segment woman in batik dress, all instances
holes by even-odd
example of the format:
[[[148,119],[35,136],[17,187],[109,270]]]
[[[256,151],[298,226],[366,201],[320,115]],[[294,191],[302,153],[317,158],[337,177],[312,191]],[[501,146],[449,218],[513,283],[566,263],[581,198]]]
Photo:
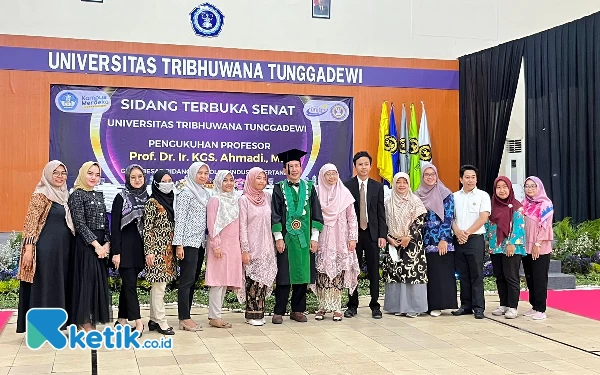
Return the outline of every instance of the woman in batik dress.
[[[410,190],[410,182],[409,177],[406,173],[400,172],[394,176],[392,196],[385,203],[388,232],[387,238],[388,244],[383,273],[386,282],[385,291],[384,310],[395,315],[405,315],[413,318],[428,310],[427,295],[427,265],[421,230],[427,211],[420,199]]]

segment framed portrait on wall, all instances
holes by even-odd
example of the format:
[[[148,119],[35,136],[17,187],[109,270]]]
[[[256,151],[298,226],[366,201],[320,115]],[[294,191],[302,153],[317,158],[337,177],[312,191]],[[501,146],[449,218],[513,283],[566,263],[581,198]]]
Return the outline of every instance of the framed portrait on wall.
[[[330,19],[331,0],[311,0],[312,4],[312,17],[315,18]]]

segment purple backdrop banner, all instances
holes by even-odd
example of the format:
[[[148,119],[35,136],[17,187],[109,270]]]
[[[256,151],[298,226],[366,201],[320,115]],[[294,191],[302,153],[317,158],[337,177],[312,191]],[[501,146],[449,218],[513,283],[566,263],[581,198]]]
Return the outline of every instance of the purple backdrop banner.
[[[284,178],[281,164],[275,154],[291,148],[305,149],[309,154],[303,160],[304,178],[312,179],[326,162],[336,164],[342,179],[351,178],[353,139],[353,98],[260,94],[207,92],[52,85],[51,90],[50,141],[50,159],[58,159],[67,165],[69,172],[69,186],[73,184],[79,168],[85,161],[94,160],[102,164],[104,181],[116,184],[124,183],[124,170],[129,164],[137,163],[144,167],[149,175],[160,169],[169,169],[175,181],[183,178],[192,162],[203,161],[211,167],[211,176],[219,169],[231,169],[236,178],[245,178],[247,171],[254,166],[261,166],[275,182]]]
[[[101,52],[57,50],[0,46],[0,69],[15,70],[117,75],[176,78],[261,82],[355,86],[389,87],[458,90],[458,71],[446,70],[376,67],[292,63],[198,58]]]

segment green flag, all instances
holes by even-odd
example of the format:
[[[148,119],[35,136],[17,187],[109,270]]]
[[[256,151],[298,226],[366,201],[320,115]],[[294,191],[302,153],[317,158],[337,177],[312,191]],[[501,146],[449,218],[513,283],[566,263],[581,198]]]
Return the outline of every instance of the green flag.
[[[411,104],[410,108],[411,110],[411,118],[410,125],[408,133],[409,142],[410,164],[409,173],[411,189],[412,191],[416,191],[420,185],[421,174],[420,167],[420,160],[418,138],[418,133],[415,109],[414,104]]]

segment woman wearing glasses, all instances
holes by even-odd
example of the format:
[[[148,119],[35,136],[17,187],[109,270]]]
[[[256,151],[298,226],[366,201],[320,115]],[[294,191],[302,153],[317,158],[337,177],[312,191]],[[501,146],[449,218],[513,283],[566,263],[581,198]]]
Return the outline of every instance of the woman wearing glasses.
[[[26,329],[26,314],[30,308],[59,308],[66,309],[66,293],[67,273],[71,242],[74,234],[74,227],[68,205],[67,172],[66,166],[61,161],[53,160],[44,167],[41,179],[31,197],[24,225],[21,257],[17,277],[20,281],[17,333],[23,333]]]
[[[533,308],[523,314],[536,320],[546,320],[546,307],[548,276],[553,237],[553,203],[547,195],[542,181],[538,177],[532,176],[527,178],[524,184],[525,198],[522,203],[524,211],[525,220],[526,242],[525,248],[527,255],[522,260],[526,281],[529,292],[529,301]]]
[[[457,299],[457,291],[455,275],[455,260],[454,247],[452,241],[452,225],[454,218],[454,197],[452,193],[442,182],[438,176],[437,169],[433,164],[427,163],[421,167],[422,171],[421,184],[416,193],[423,203],[427,210],[423,230],[424,244],[427,261],[428,282],[427,287],[428,308],[432,317],[441,316],[442,310],[458,308]]]

